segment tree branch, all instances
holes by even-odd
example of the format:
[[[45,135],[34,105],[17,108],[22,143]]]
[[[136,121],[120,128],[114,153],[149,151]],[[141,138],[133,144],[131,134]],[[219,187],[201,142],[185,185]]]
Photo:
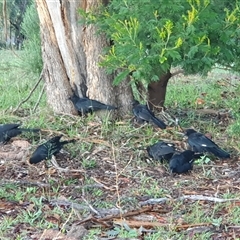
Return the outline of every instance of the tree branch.
[[[39,104],[44,92],[45,86],[45,84],[44,84],[41,91],[38,99],[33,109],[33,112],[35,112]]]
[[[28,96],[22,101],[20,102],[18,106],[17,106],[15,110],[13,110],[13,113],[15,113],[20,107],[23,103],[27,102],[32,95],[33,93],[36,89],[42,79],[43,75],[43,69],[38,80],[31,91],[30,92]]]
[[[163,203],[169,200],[178,201],[185,200],[202,201],[208,201],[221,203],[225,202],[234,201],[239,201],[240,203],[240,199],[239,198],[227,199],[218,198],[209,196],[197,195],[186,195],[175,199],[165,198],[148,199],[148,200],[141,202],[140,201],[140,206],[149,205],[153,205]]]

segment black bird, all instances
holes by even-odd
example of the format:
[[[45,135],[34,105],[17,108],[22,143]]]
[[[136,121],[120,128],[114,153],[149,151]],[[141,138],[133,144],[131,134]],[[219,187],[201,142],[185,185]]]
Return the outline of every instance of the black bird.
[[[20,126],[20,124],[16,124],[12,123],[10,124],[1,124],[0,127],[0,143],[6,143],[12,138],[20,134],[24,131],[29,132],[37,132],[41,130],[39,129],[33,129],[19,128]]]
[[[113,110],[117,109],[117,107],[109,105],[107,105],[98,101],[91,99],[90,99],[86,97],[81,98],[77,96],[74,94],[69,98],[72,102],[76,110],[81,114],[93,113],[94,111],[105,110]]]
[[[139,102],[135,100],[132,105],[133,105],[133,113],[135,117],[136,117],[138,121],[145,121],[147,122],[156,124],[159,128],[164,129],[166,128],[166,124],[162,121],[156,117],[155,116],[153,112],[145,105],[140,104]]]
[[[201,133],[196,131],[193,129],[188,129],[186,130],[186,134],[188,137],[188,143],[192,149],[193,151],[201,153],[208,152],[213,154],[217,157],[222,158],[230,158],[230,154],[227,152],[223,150],[215,143],[210,139]]]
[[[73,140],[64,141],[60,142],[62,135],[59,136],[56,136],[52,138],[46,142],[38,146],[37,148],[32,155],[29,161],[31,164],[35,164],[40,162],[44,160],[48,160],[52,158],[52,155],[55,155],[60,152],[60,151],[64,145],[70,143],[75,142],[74,138]]]
[[[162,162],[163,160],[164,159],[169,161],[175,152],[175,145],[171,143],[167,143],[162,141],[160,141],[154,144],[155,145],[149,146],[147,147],[147,151],[150,157],[154,159],[154,160],[158,160]]]
[[[174,154],[172,158],[170,159],[169,164],[170,171],[173,173],[177,173],[179,174],[189,172],[187,171],[192,170],[194,160],[199,158],[199,157],[204,155],[202,154],[197,154],[193,151],[189,150],[185,150],[184,152]]]

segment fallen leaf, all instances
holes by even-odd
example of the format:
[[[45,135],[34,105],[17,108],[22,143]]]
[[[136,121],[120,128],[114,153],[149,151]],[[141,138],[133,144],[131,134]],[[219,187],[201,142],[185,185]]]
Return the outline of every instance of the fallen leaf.
[[[199,98],[197,98],[195,102],[196,105],[201,105],[205,103],[205,101],[203,99]]]

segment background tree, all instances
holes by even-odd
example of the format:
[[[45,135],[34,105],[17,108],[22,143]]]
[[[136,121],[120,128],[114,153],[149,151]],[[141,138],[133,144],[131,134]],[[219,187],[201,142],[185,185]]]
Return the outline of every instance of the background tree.
[[[131,105],[132,97],[130,86],[123,83],[115,87],[112,84],[113,75],[106,74],[105,70],[98,65],[101,58],[103,48],[108,45],[104,32],[96,37],[96,26],[92,25],[87,25],[80,24],[80,16],[78,12],[80,8],[87,12],[98,7],[99,1],[90,0],[84,1],[60,1],[36,0],[37,7],[40,23],[42,46],[43,68],[43,74],[46,84],[46,91],[48,102],[55,112],[76,113],[71,103],[68,99],[74,92],[81,97],[86,95],[91,98],[101,101],[107,104],[121,106],[119,114],[125,114]]]
[[[17,49],[21,47],[24,37],[24,35],[21,30],[21,23],[22,25],[24,15],[27,8],[32,2],[32,0],[10,0],[12,1],[4,0],[0,0],[0,16],[1,28],[5,31],[1,31],[5,34],[2,35],[2,42],[4,38],[4,41],[8,44],[14,44]]]
[[[24,51],[21,52],[20,56],[16,62],[16,65],[23,70],[29,75],[31,73],[36,74],[38,77],[42,70],[43,64],[42,62],[41,45],[40,31],[39,20],[35,3],[34,1],[30,6],[27,7],[21,26],[21,33],[24,35],[23,48]]]
[[[107,5],[105,1],[101,3],[92,0],[84,1],[57,1],[36,0],[41,27],[42,49],[44,65],[44,75],[48,102],[56,112],[73,113],[75,110],[67,98],[74,92],[80,96],[88,96],[108,104],[121,106],[122,114],[131,108],[132,94],[130,86],[135,90],[145,89],[151,106],[163,106],[168,82],[172,75],[171,68],[180,67],[186,74],[195,73],[205,74],[217,64],[238,70],[239,64],[238,58],[239,52],[239,2],[230,3],[226,1],[194,0],[183,0],[172,3],[168,1],[147,0],[131,0],[121,1],[113,0]],[[84,24],[78,13],[80,8],[82,16],[86,19],[88,24]],[[139,98],[135,91],[135,97]]]
[[[240,33],[239,22],[240,24],[240,16],[239,1],[199,0],[189,0],[173,1],[143,0],[128,0],[124,1],[112,0],[108,6],[89,14],[84,14],[88,22],[96,24],[100,30],[100,32],[104,32],[113,43],[104,57],[102,62],[102,66],[106,67],[110,73],[120,68],[121,72],[114,80],[115,85],[122,82],[126,76],[131,75],[131,84],[135,89],[139,89],[139,85],[144,86],[147,94],[150,106],[163,106],[168,82],[172,75],[171,69],[174,67],[179,67],[187,74],[194,74],[196,73],[205,74],[217,65],[239,71]],[[137,98],[141,97],[136,93]]]

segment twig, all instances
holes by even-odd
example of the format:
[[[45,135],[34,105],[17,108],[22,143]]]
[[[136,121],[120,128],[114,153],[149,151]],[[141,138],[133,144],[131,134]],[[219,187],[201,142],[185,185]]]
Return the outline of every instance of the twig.
[[[87,204],[90,210],[94,213],[99,216],[101,216],[101,215],[89,202],[82,196],[83,201]]]
[[[21,180],[15,181],[17,180],[1,180],[0,185],[14,184],[25,185],[31,185],[39,187],[49,187],[50,185],[45,183],[39,182],[32,182]]]
[[[61,172],[85,172],[85,170],[71,169],[67,168],[69,167],[65,168],[61,168],[57,162],[56,159],[57,158],[53,155],[51,159],[51,162],[56,169]]]
[[[119,172],[118,176],[119,176],[124,172],[131,162],[133,158],[132,154],[130,158],[130,159],[123,169]]]
[[[112,188],[108,187],[95,178],[93,177],[90,178],[92,179],[102,187],[108,190],[112,190]]]
[[[119,212],[116,216],[116,214],[114,215],[109,216],[99,219],[99,220],[103,221],[110,220],[114,218],[124,218],[138,215],[142,213],[148,212],[152,210],[152,206],[147,206],[149,207],[144,207],[144,208],[128,212],[124,213]]]
[[[34,86],[27,97],[22,101],[20,102],[18,106],[17,106],[15,110],[13,110],[13,113],[17,111],[23,103],[27,102],[28,100],[36,89],[42,79],[43,75],[43,69],[42,71],[39,78]]]
[[[88,188],[86,189],[91,188],[102,188],[111,189],[107,187],[106,188],[103,184],[99,183],[95,183],[97,184],[88,184],[80,186],[70,186],[73,188],[77,189]],[[66,188],[69,186],[65,186]]]
[[[88,208],[88,207],[80,205],[80,204],[69,201],[63,200],[54,199],[50,201],[50,203],[52,206],[59,205],[70,207],[71,207],[76,210],[80,211],[83,210],[87,210]]]
[[[112,149],[113,157],[115,172],[115,181],[116,185],[117,201],[116,205],[119,209],[120,211],[120,215],[122,211],[121,204],[120,206],[121,202],[119,190],[119,183],[118,185],[119,180],[119,176],[117,170],[118,172],[117,166],[115,154],[113,143],[112,144]]]
[[[45,84],[44,84],[41,91],[38,99],[33,109],[33,112],[35,112],[39,104],[44,92],[45,86]]]
[[[187,196],[183,196],[175,200],[185,200],[185,199],[197,201],[208,201],[221,203],[225,202],[234,201],[239,201],[240,203],[240,199],[238,198],[225,199],[214,197],[205,196],[201,195],[185,195]]]
[[[82,190],[82,199],[88,206],[90,210],[91,211],[97,215],[100,216],[102,215],[88,202],[84,197],[85,193],[84,191],[84,187]]]
[[[66,223],[67,224],[70,220],[70,219],[73,214],[73,208],[72,208],[70,213],[67,219],[62,225],[61,230],[60,228],[59,232],[56,237],[53,238],[53,240],[55,240],[59,239],[59,235],[61,234],[63,230],[65,230]]]
[[[78,225],[86,222],[91,220],[100,223],[104,223],[102,222],[109,221],[115,219],[120,219],[122,220],[124,218],[133,216],[138,215],[142,213],[151,211],[152,210],[152,206],[148,206],[141,209],[124,213],[123,213],[118,209],[109,209],[99,210],[99,212],[103,215],[107,213],[111,213],[111,215],[105,216],[107,217],[100,218],[96,218],[94,217],[90,214],[89,216],[77,223]],[[111,212],[112,212],[114,213],[112,214]]]
[[[207,229],[211,229],[210,228],[209,226],[213,224],[209,222],[205,222],[207,223],[201,223],[191,224],[187,224],[177,225],[176,228],[178,230],[190,229],[193,230],[194,228],[207,227]]]
[[[234,228],[235,229],[240,228],[240,226],[236,225],[237,226],[231,225],[227,227],[230,228]]]
[[[157,198],[155,199],[149,199],[145,201],[141,202],[140,201],[140,206],[149,205],[153,205],[157,204],[164,203],[168,200],[171,200],[168,198]]]
[[[200,195],[186,195],[175,199],[165,198],[148,199],[148,200],[141,202],[140,201],[140,206],[149,205],[153,205],[161,203],[163,203],[169,200],[176,201],[186,200],[201,201],[208,201],[221,203],[225,202],[234,201],[239,201],[240,203],[240,199],[236,198],[232,199],[224,199],[213,197],[206,196]]]

